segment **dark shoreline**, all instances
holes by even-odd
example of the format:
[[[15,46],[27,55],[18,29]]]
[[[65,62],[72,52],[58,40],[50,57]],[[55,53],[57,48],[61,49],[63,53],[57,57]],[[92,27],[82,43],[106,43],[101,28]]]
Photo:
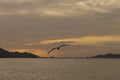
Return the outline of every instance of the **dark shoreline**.
[[[89,57],[57,57],[53,56],[47,57],[41,57],[36,55],[32,53],[26,52],[20,53],[22,52],[10,52],[4,49],[0,48],[0,58],[48,58],[52,59],[50,58],[63,59],[99,59],[97,58],[102,59],[100,58],[105,59],[119,59],[120,58],[120,54],[106,53],[108,54],[97,55]]]

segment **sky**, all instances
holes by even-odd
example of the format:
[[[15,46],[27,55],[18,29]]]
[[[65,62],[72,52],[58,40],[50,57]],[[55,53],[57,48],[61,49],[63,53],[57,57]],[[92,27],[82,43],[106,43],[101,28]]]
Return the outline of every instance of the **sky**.
[[[0,47],[11,51],[16,51],[25,52],[23,51],[31,52],[40,56],[45,56],[50,57],[48,56],[65,57],[75,57],[90,56],[99,54],[103,54],[111,52],[112,53],[120,53],[120,14],[120,0],[0,0]],[[60,50],[56,50],[49,55],[47,53],[50,49],[60,45],[62,44],[69,44],[70,46],[65,47]]]

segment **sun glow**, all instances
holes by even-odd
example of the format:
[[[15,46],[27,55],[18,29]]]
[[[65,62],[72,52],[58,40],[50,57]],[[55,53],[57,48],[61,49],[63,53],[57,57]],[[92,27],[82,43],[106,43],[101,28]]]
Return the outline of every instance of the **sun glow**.
[[[32,53],[41,57],[48,57],[47,52],[46,50],[42,50],[34,49],[8,49],[13,52],[14,52],[18,51],[16,52],[28,52]]]

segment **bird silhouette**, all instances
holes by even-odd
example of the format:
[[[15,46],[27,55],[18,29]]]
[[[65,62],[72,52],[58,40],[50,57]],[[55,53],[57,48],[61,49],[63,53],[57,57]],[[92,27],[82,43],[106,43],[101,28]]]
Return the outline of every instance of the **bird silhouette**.
[[[48,55],[49,54],[53,51],[57,49],[58,50],[59,50],[63,47],[66,46],[70,46],[65,44],[63,45],[61,45],[57,47],[53,48],[52,49],[48,51]]]

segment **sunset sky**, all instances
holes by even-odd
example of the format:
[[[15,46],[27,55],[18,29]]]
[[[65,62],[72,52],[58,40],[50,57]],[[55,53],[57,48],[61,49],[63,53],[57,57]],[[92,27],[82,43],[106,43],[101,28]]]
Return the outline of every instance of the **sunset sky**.
[[[98,54],[103,54],[111,52],[114,53],[120,53],[120,0],[0,0],[0,47],[11,51],[19,51],[23,52],[25,51],[34,53],[41,56],[48,56],[73,57],[90,56]],[[48,50],[54,47],[61,45],[62,44],[68,44],[72,45],[70,46],[65,47],[60,50],[57,50],[53,52],[53,53],[49,55],[47,54]]]

